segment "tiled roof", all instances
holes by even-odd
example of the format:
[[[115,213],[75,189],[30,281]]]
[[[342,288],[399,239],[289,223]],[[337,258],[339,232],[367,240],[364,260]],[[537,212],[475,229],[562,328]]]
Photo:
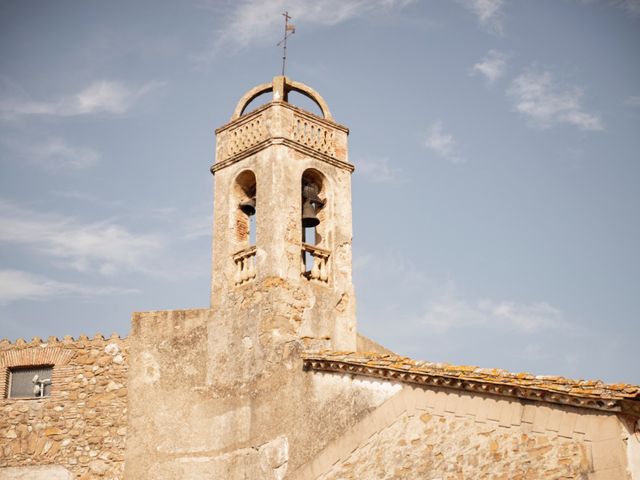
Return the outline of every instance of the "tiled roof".
[[[388,379],[396,381],[457,389],[481,393],[486,393],[609,411],[623,411],[640,417],[640,386],[625,384],[606,384],[597,380],[574,380],[563,377],[543,375],[538,376],[527,373],[513,373],[500,369],[489,369],[472,366],[461,366],[413,360],[405,357],[365,352],[344,352],[322,351],[303,355],[305,369],[311,370],[340,372]]]

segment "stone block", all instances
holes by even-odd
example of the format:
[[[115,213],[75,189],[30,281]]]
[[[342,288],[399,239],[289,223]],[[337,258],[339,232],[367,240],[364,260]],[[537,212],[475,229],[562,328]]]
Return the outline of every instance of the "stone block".
[[[434,412],[433,413],[440,416],[444,415],[445,411],[445,406],[447,399],[447,394],[442,391],[437,391],[434,400],[433,408]]]
[[[575,425],[579,415],[574,412],[567,412],[562,418],[558,432],[559,436],[567,438],[573,438],[573,434]]]
[[[545,432],[548,418],[551,413],[551,409],[549,407],[542,405],[537,405],[534,419],[532,429],[534,432],[543,433]]]
[[[551,410],[547,418],[546,429],[548,431],[558,432],[560,428],[563,418],[566,414],[564,411],[557,407],[551,407]]]
[[[595,472],[618,468],[624,468],[626,465],[626,452],[624,442],[620,439],[613,439],[595,441],[592,444],[592,449],[593,467]]]
[[[506,400],[502,400],[499,402],[501,405],[500,412],[498,421],[500,426],[507,427],[511,427],[511,422],[512,412],[515,407],[515,402],[510,401]]]
[[[492,398],[487,398],[485,404],[488,409],[487,414],[487,420],[496,421],[496,423],[499,419],[501,410],[505,402],[503,400],[499,400]]]
[[[62,466],[54,465],[50,465],[46,466],[38,466],[16,467],[0,468],[0,480],[73,480],[74,476],[71,472]]]
[[[621,437],[621,425],[616,415],[614,414],[600,414],[591,416],[587,424],[585,436],[585,440],[591,441],[604,440]]]
[[[525,423],[533,424],[536,414],[536,406],[535,406],[531,404],[526,404],[523,409],[521,421]]]
[[[522,403],[518,401],[514,401],[511,405],[511,415],[510,424],[513,426],[517,426],[521,424],[521,421],[524,407]]]
[[[588,480],[629,480],[629,476],[627,470],[623,468],[614,468],[612,469],[604,470],[593,472],[588,475]]]
[[[449,392],[446,399],[445,403],[444,410],[447,413],[455,413],[457,410],[457,408],[460,398],[459,394],[453,392]]]

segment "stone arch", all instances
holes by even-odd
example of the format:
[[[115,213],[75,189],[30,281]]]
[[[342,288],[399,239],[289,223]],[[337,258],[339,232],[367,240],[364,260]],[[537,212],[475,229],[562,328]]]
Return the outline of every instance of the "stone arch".
[[[300,179],[301,183],[301,208],[303,216],[308,216],[309,202],[312,197],[316,197],[315,216],[318,223],[313,227],[307,229],[302,221],[302,275],[310,280],[328,283],[330,276],[330,267],[332,224],[332,215],[328,179],[322,172],[314,168],[308,168],[303,171]],[[307,190],[309,186],[313,187],[311,191]]]
[[[326,176],[321,172],[314,168],[306,168],[301,175],[301,197],[302,197],[304,186],[312,183],[318,187],[318,195],[323,202],[316,210],[316,215],[320,223],[315,229],[315,237],[313,243],[314,245],[323,246],[326,244],[326,235],[328,215],[329,213],[327,198],[328,185]],[[305,241],[304,236],[304,226],[303,229],[303,241]]]
[[[240,207],[244,203],[253,200],[255,203],[255,212],[258,213],[257,202],[257,185],[255,173],[249,169],[245,169],[238,174],[233,181],[231,207],[233,211],[235,239],[241,248],[249,247],[252,239],[252,228],[255,229],[255,218],[251,219],[249,215]]]
[[[291,80],[286,77],[280,76],[275,78],[271,83],[264,83],[253,88],[244,94],[238,102],[231,119],[232,121],[237,119],[244,114],[245,109],[253,100],[266,93],[273,92],[273,101],[288,101],[288,92],[293,91],[297,92],[305,96],[314,102],[320,109],[325,120],[334,121],[326,102],[319,93],[312,88],[302,83]]]

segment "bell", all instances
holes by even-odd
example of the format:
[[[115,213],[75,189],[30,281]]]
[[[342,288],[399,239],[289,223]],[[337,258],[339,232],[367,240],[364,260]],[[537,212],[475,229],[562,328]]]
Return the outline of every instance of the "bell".
[[[307,228],[316,227],[320,222],[317,217],[313,202],[309,200],[305,200],[302,207],[302,227]]]
[[[252,216],[256,213],[256,209],[255,208],[256,204],[255,197],[243,201],[239,203],[239,206],[240,210],[248,216]]]
[[[302,194],[304,200],[308,200],[315,203],[320,205],[323,203],[319,196],[319,190],[318,186],[314,183],[308,183],[303,185]]]

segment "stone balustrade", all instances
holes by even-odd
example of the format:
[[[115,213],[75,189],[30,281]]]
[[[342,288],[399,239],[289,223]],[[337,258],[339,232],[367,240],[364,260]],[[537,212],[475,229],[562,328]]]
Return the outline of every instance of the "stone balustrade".
[[[236,253],[232,256],[236,265],[236,270],[235,281],[236,285],[240,285],[253,279],[256,275],[255,262],[256,248],[255,246],[251,246]]]
[[[315,121],[308,117],[299,115],[294,115],[294,122],[292,125],[292,139],[297,142],[310,148],[333,157],[335,156],[334,130],[323,125],[319,122]]]
[[[227,133],[225,145],[226,156],[230,157],[243,152],[267,139],[268,133],[265,124],[267,120],[265,112],[263,112],[257,116],[251,116],[248,120],[238,125]]]
[[[317,280],[323,282],[328,282],[329,274],[329,262],[330,252],[321,248],[303,243],[302,246],[302,264],[301,262],[302,275],[312,280]],[[311,255],[312,262],[309,270],[307,267],[307,255]]]
[[[217,131],[217,157],[212,172],[256,152],[271,142],[282,143],[309,153],[309,150],[322,154],[324,161],[338,162],[339,166],[352,170],[353,166],[346,162],[346,142],[348,130],[344,127],[316,116],[287,103],[279,102],[265,105],[243,116]]]

